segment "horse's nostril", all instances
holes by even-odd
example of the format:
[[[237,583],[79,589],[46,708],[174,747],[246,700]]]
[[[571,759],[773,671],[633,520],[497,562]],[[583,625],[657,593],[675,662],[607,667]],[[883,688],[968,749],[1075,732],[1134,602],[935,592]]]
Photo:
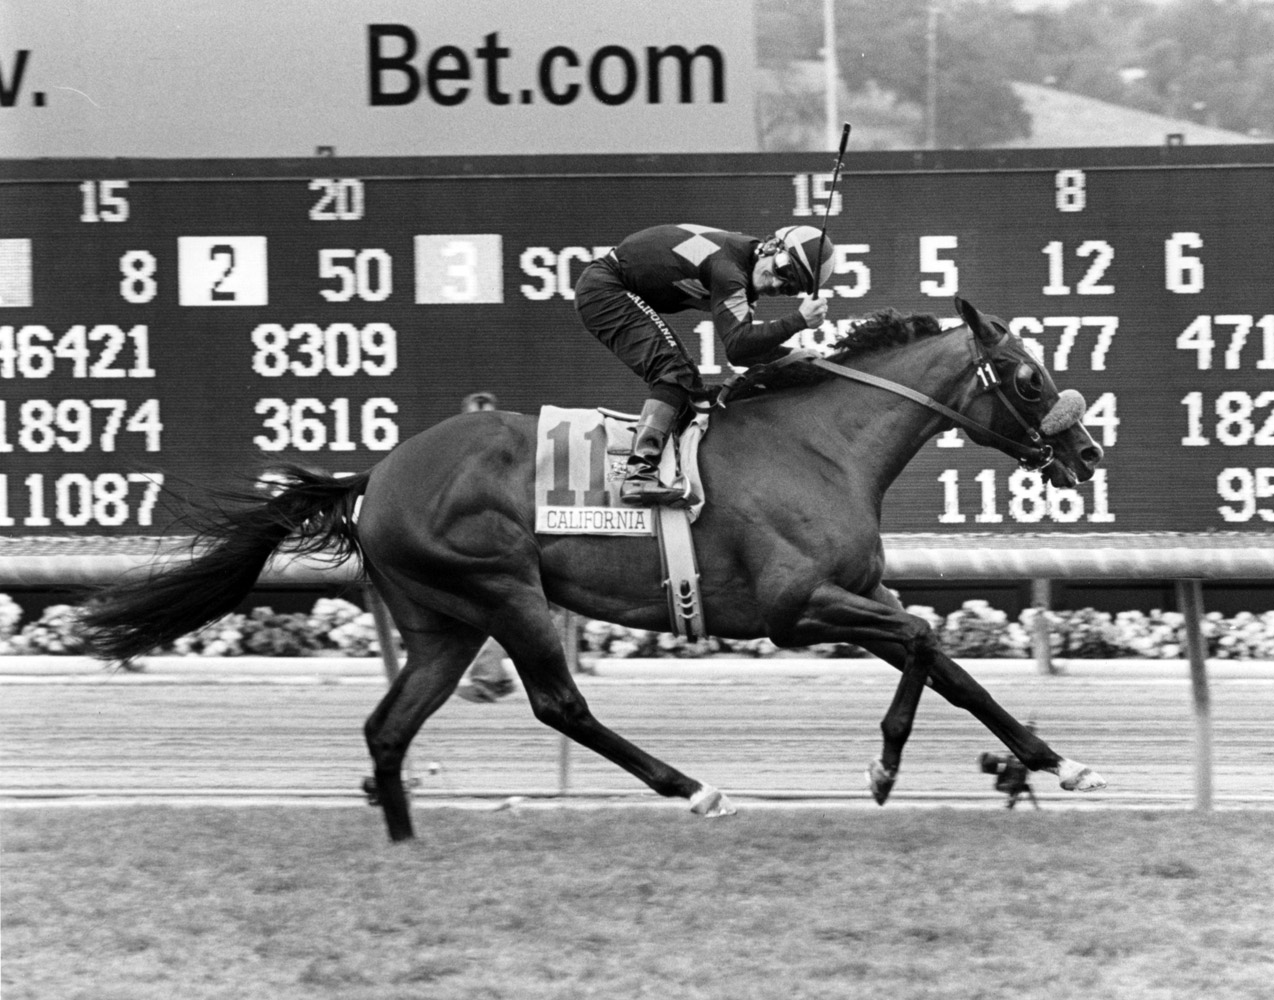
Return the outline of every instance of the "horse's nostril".
[[[1085,447],[1081,452],[1081,458],[1089,467],[1098,465],[1104,456],[1104,450],[1095,443],[1090,446]]]

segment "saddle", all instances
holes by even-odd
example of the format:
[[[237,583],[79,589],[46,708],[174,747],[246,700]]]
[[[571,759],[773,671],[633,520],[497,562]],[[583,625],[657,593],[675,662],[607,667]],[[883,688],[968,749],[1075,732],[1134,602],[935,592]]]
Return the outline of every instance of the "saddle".
[[[548,534],[655,534],[652,508],[628,506],[620,501],[619,490],[625,476],[638,416],[602,407],[580,409],[543,406],[538,419],[535,482],[536,532]],[[698,449],[714,409],[797,381],[823,377],[804,363],[821,355],[815,350],[794,350],[770,362],[755,365],[720,384],[698,390],[664,453],[660,469],[661,481],[681,490],[690,522],[698,518],[706,499],[698,466]]]
[[[540,411],[537,430],[535,493],[537,534],[654,534],[653,508],[631,507],[620,502],[619,491],[625,475],[638,416],[605,408],[574,409],[545,406]],[[689,520],[697,519],[706,500],[698,467],[698,446],[708,427],[708,411],[696,409],[668,442],[660,467],[661,480],[681,490]]]

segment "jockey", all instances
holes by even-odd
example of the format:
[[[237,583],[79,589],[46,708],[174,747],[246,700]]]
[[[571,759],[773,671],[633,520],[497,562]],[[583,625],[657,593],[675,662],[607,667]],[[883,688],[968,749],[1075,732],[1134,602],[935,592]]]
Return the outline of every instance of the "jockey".
[[[649,385],[649,396],[643,405],[620,495],[624,503],[649,506],[679,502],[683,496],[659,483],[658,467],[667,438],[700,382],[697,367],[661,314],[694,309],[710,313],[730,364],[745,366],[772,357],[777,347],[804,328],[817,328],[825,319],[827,306],[815,293],[830,276],[834,265],[834,245],[816,228],[805,225],[784,226],[766,240],[700,225],[659,225],[631,235],[584,269],[575,287],[576,306],[585,327]],[[753,309],[759,296],[805,295],[795,311],[774,321],[753,322]]]

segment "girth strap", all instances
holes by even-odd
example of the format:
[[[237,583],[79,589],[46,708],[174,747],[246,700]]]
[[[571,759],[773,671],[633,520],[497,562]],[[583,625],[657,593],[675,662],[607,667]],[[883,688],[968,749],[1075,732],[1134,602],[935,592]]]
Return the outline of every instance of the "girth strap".
[[[699,573],[687,510],[668,507],[654,507],[654,511],[663,572],[663,582],[668,603],[671,627],[674,634],[695,641],[707,637],[699,580]]]

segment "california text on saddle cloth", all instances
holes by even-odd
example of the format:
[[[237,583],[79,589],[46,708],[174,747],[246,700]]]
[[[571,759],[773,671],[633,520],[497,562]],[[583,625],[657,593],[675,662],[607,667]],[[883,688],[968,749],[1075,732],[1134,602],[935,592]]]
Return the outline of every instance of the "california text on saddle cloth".
[[[692,224],[653,226],[627,237],[607,255],[584,268],[575,288],[576,305],[585,326],[651,387],[668,382],[690,391],[700,385],[698,371],[682,344],[660,315],[693,309],[710,313],[730,363],[744,367],[760,360],[807,325],[799,310],[773,321],[753,322],[753,312],[758,296],[752,285],[752,273],[762,241],[755,237]]]

